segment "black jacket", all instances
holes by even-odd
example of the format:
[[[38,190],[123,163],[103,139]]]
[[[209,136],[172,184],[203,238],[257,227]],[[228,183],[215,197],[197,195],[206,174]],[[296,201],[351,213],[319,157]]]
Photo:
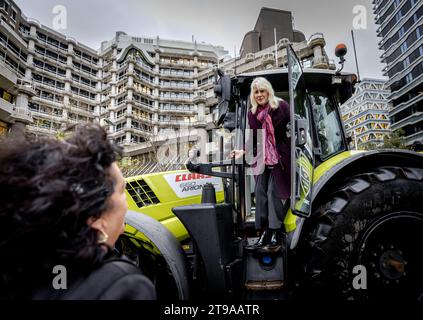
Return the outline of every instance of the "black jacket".
[[[86,276],[81,276],[69,282],[66,290],[56,290],[50,285],[39,290],[31,297],[35,300],[156,300],[156,295],[155,288],[150,280],[142,274],[138,268],[127,259],[112,259],[104,262],[100,268],[94,270]]]

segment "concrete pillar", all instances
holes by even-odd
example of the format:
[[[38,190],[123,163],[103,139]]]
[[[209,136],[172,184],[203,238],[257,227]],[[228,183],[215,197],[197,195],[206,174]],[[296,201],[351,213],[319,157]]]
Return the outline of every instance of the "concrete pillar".
[[[72,70],[68,68],[66,68],[66,74],[65,76],[67,80],[72,80]]]
[[[201,128],[198,128],[197,131],[197,135],[198,137],[197,142],[196,144],[200,151],[200,155],[199,159],[198,159],[200,163],[207,163],[208,161],[208,155],[206,152],[206,147],[208,143],[208,135],[206,130]]]
[[[16,138],[20,137],[24,138],[25,136],[26,124],[22,122],[18,121],[14,121],[16,122],[12,124],[10,128],[10,131],[9,136]]]
[[[15,102],[16,107],[21,108],[27,109],[28,107],[28,99],[29,101],[28,95],[27,95],[23,93],[18,93],[17,97],[16,98],[16,104]]]
[[[33,25],[31,25],[30,28],[30,35],[34,37],[36,37],[36,34],[37,30],[35,26]]]
[[[205,118],[205,105],[202,103],[201,103],[197,105],[197,120],[199,121],[203,121]]]
[[[29,51],[35,51],[35,44],[34,40],[30,39],[28,42],[28,47]]]
[[[128,87],[132,87],[134,83],[133,76],[128,76]]]
[[[67,119],[68,117],[68,110],[67,109],[63,109],[62,118]]]
[[[131,141],[131,133],[130,132],[126,132],[126,136],[125,139],[127,144],[129,144]]]
[[[133,73],[134,71],[134,64],[132,61],[128,63],[128,73]]]
[[[28,68],[26,68],[25,73],[25,80],[29,82],[31,82],[32,78],[32,69]]]

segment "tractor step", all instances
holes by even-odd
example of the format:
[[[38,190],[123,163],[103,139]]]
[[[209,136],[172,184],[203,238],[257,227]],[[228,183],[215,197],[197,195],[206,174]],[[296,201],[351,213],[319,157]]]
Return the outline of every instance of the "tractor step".
[[[244,286],[246,290],[256,291],[277,290],[282,290],[284,286],[284,285],[283,281],[275,280],[277,281],[247,281]]]
[[[246,246],[245,249],[247,252],[266,253],[273,253],[280,252],[282,248],[282,245],[271,246],[267,245],[263,247],[256,247],[253,245],[249,245],[251,246]]]

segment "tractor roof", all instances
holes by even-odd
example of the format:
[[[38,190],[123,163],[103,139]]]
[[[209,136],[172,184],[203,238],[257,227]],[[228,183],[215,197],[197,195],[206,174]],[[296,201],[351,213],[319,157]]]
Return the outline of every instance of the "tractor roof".
[[[273,75],[280,74],[287,74],[288,72],[288,68],[278,68],[274,69],[257,71],[239,74],[237,75],[238,79],[240,77],[256,77]],[[304,74],[318,74],[333,75],[337,75],[336,70],[326,69],[308,68],[303,69]],[[353,73],[343,72],[341,72],[340,75],[345,76],[354,75]]]

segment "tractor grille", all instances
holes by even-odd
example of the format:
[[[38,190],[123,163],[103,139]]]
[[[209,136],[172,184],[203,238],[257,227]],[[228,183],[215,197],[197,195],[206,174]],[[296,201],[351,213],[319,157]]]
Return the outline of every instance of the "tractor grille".
[[[143,179],[138,180],[127,183],[126,188],[128,192],[139,208],[151,205],[160,203],[159,199]]]

